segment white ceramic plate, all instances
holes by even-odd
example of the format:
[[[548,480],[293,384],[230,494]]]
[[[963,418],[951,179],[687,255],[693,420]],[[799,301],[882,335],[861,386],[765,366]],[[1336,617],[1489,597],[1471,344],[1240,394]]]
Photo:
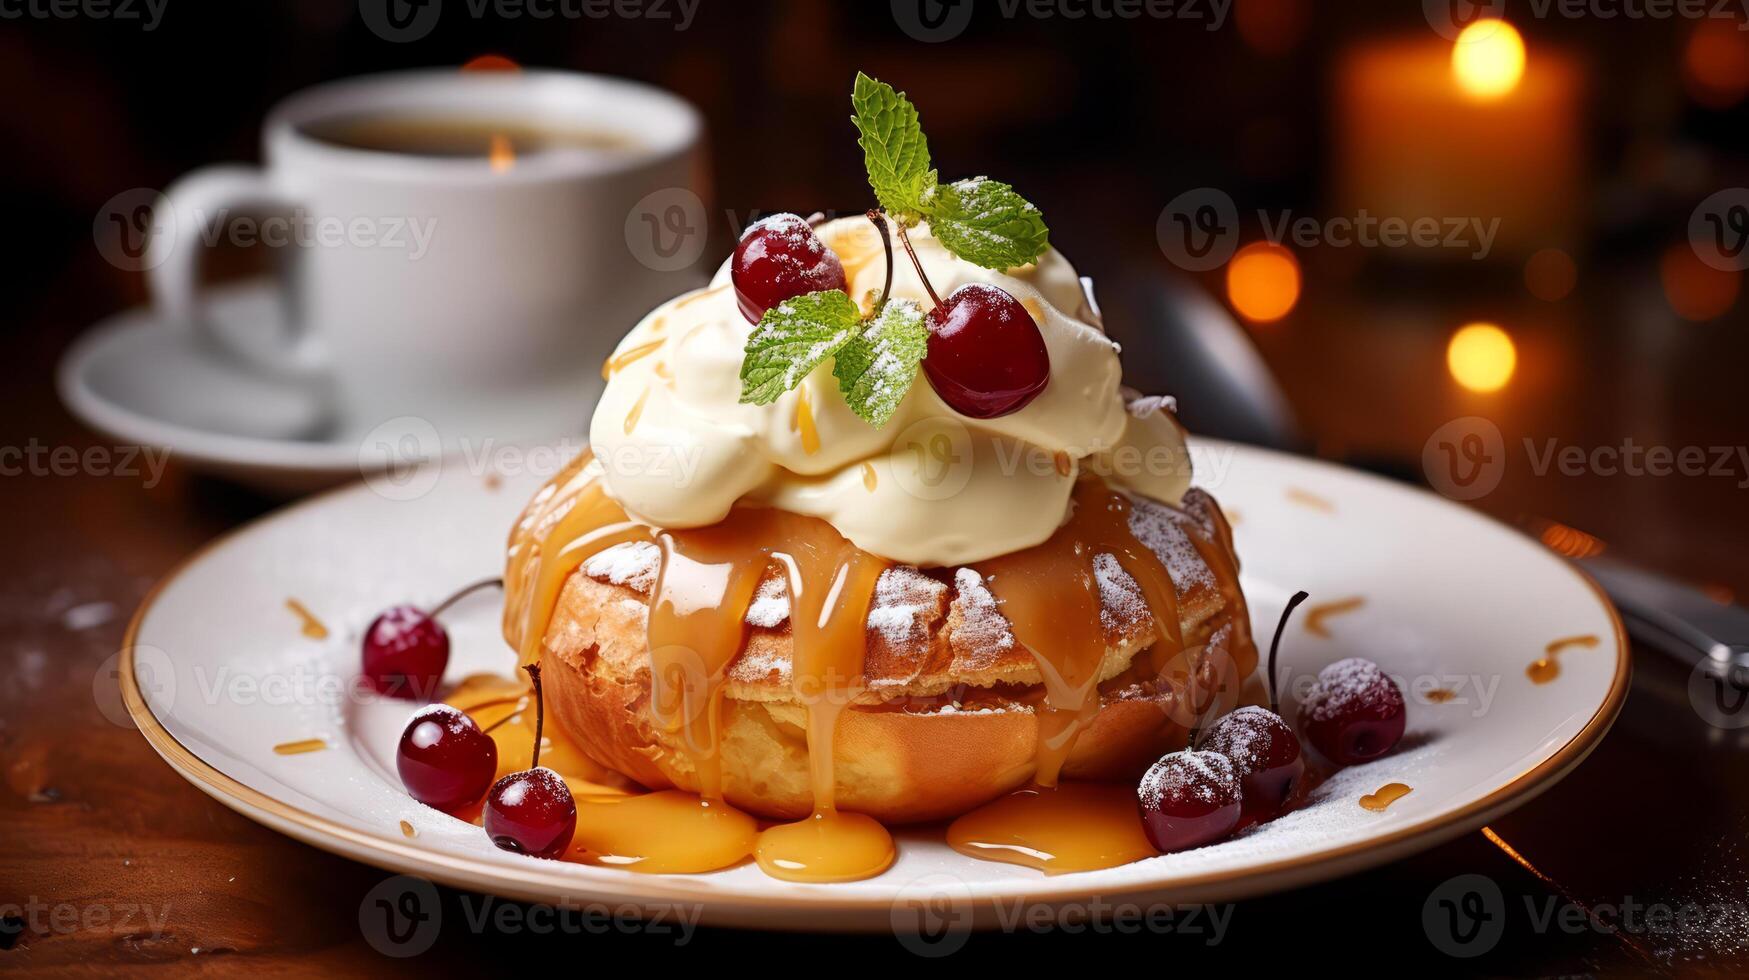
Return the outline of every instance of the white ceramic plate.
[[[93,428],[124,443],[166,450],[181,464],[285,498],[444,456],[461,456],[486,444],[529,443],[584,432],[587,419],[580,411],[596,381],[588,376],[534,391],[521,403],[508,402],[476,419],[468,432],[441,432],[418,420],[351,417],[325,396],[320,386],[264,376],[200,345],[187,325],[164,320],[146,306],[113,315],[89,329],[65,352],[58,369],[58,389],[69,411]],[[250,280],[211,289],[207,304],[215,326],[242,347],[264,347],[279,329],[281,294],[272,282]]]
[[[306,501],[238,531],[199,554],[160,585],[133,621],[122,673],[128,709],[159,753],[196,785],[233,809],[301,840],[369,863],[484,892],[549,902],[634,902],[652,909],[686,902],[709,923],[777,928],[891,929],[909,904],[926,897],[967,923],[990,924],[1005,902],[1063,905],[1098,900],[1198,902],[1232,899],[1354,872],[1438,844],[1523,803],[1576,766],[1612,724],[1627,691],[1630,661],[1619,621],[1601,593],[1573,567],[1503,525],[1426,493],[1321,463],[1203,440],[1197,443],[1200,479],[1232,513],[1257,632],[1267,636],[1287,594],[1304,587],[1317,603],[1360,597],[1364,605],[1324,618],[1329,637],[1314,635],[1299,618],[1284,640],[1282,659],[1300,678],[1345,655],[1370,657],[1407,682],[1410,730],[1397,754],[1324,783],[1311,804],[1258,832],[1218,845],[1102,871],[1056,876],[957,855],[929,828],[899,833],[899,860],[884,876],[849,884],[803,885],[770,879],[750,864],[710,875],[658,876],[528,858],[495,849],[478,829],[412,802],[399,787],[390,753],[409,710],[404,702],[372,703],[344,691],[357,669],[357,636],[377,612],[395,602],[431,603],[461,584],[498,573],[508,525],[554,461],[502,459],[501,463],[540,470],[493,477],[451,469],[415,499],[390,499],[362,485]],[[478,670],[509,671],[514,658],[498,635],[498,602],[479,596],[445,615],[455,643],[450,679]],[[1559,654],[1560,676],[1538,685],[1526,673],[1551,641],[1574,635],[1597,639]],[[304,638],[285,600],[295,597],[329,624],[328,641]],[[1358,798],[1394,780],[1413,789],[1382,813],[1362,809]],[[279,756],[273,746],[314,737],[328,741],[325,751]],[[1435,704],[1430,689],[1454,695]]]

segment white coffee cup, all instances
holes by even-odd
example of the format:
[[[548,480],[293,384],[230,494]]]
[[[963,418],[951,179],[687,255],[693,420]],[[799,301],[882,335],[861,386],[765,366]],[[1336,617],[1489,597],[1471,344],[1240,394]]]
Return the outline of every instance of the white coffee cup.
[[[345,430],[364,432],[395,418],[416,418],[452,448],[457,436],[540,437],[582,431],[598,390],[600,365],[628,327],[659,302],[701,280],[696,264],[705,237],[699,114],[680,98],[638,83],[600,76],[550,71],[484,72],[431,70],[375,75],[325,84],[290,97],[271,111],[264,125],[264,167],[216,166],[190,173],[165,192],[174,216],[174,234],[155,236],[150,271],[155,301],[166,320],[190,325],[201,341],[261,372],[320,382]],[[323,123],[364,117],[487,120],[602,134],[615,146],[545,149],[511,161],[480,156],[441,156],[367,149],[325,141],[309,129]],[[285,247],[285,323],[263,343],[251,343],[211,322],[203,309],[200,265],[207,244],[242,215],[258,215],[253,234],[270,245],[270,227]]]

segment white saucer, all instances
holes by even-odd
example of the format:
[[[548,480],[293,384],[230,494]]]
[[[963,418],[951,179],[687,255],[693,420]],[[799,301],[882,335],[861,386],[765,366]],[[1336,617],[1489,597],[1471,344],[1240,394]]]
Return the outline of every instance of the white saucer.
[[[266,377],[202,346],[184,325],[165,321],[143,306],[109,317],[83,334],[62,357],[57,378],[61,398],[77,418],[111,438],[132,445],[168,449],[175,460],[195,470],[230,479],[275,496],[291,496],[443,456],[458,458],[471,451],[476,460],[493,444],[524,446],[582,434],[593,398],[586,378],[563,388],[540,391],[477,420],[467,432],[443,432],[409,419],[386,433],[383,419],[345,418],[319,386]],[[271,282],[257,280],[211,289],[207,307],[219,329],[239,337],[242,346],[262,346],[281,321],[279,291]]]
[[[343,693],[359,669],[359,634],[382,608],[405,601],[429,604],[462,584],[501,572],[506,530],[543,477],[532,472],[488,480],[444,469],[421,496],[395,500],[361,486],[315,498],[256,522],[209,547],[163,581],[135,615],[119,665],[126,708],[155,749],[193,784],[235,810],[301,840],[371,864],[487,893],[546,902],[604,902],[662,913],[679,904],[713,924],[804,929],[904,930],[919,903],[945,911],[950,925],[995,926],[1019,904],[1064,908],[1099,901],[1191,903],[1228,900],[1322,880],[1388,862],[1476,828],[1534,797],[1581,762],[1612,723],[1627,693],[1630,661],[1619,621],[1602,593],[1570,564],[1500,523],[1428,493],[1322,463],[1198,439],[1199,473],[1232,515],[1256,632],[1266,637],[1287,595],[1303,587],[1313,598],[1283,639],[1282,672],[1289,692],[1321,666],[1347,656],[1370,657],[1405,683],[1409,732],[1392,756],[1344,771],[1315,791],[1310,804],[1238,840],[1105,870],[1048,877],[1030,869],[975,860],[948,849],[938,828],[902,829],[897,864],[877,878],[834,886],[776,881],[749,864],[713,874],[664,876],[531,858],[496,849],[477,827],[411,801],[394,773],[393,748],[411,707]],[[515,657],[499,633],[499,604],[480,595],[445,613],[453,644],[448,681],[478,671],[512,672]],[[1536,684],[1526,670],[1559,637],[1589,638],[1559,655],[1559,676]],[[332,631],[323,641],[304,637],[286,599],[300,601]],[[1393,781],[1413,788],[1381,813],[1364,809],[1359,799]],[[282,756],[274,745],[320,738],[326,750]],[[1329,603],[1321,636],[1306,628],[1315,606]]]

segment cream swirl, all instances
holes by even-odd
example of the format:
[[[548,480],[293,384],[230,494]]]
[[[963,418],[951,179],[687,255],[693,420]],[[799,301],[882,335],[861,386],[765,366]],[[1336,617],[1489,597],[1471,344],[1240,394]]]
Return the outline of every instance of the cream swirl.
[[[823,519],[860,548],[893,560],[924,566],[953,566],[986,559],[1041,543],[1063,522],[1079,470],[1088,466],[1133,493],[1176,504],[1191,475],[1181,430],[1165,410],[1126,411],[1117,348],[1092,322],[1075,269],[1051,249],[1034,265],[997,273],[950,255],[923,226],[909,234],[931,283],[941,296],[970,281],[998,285],[1022,303],[1038,322],[1052,363],[1049,384],[1028,406],[1005,417],[978,421],[958,415],[919,376],[890,422],[878,430],[854,414],[839,393],[829,360],[769,406],[740,404],[740,363],[752,327],[739,312],[725,264],[708,288],[676,298],[651,312],[625,337],[609,364],[609,378],[589,431],[608,493],[633,517],[658,527],[683,528],[716,524],[739,502],[769,505]],[[879,238],[866,218],[826,222],[816,232],[843,260],[850,294],[867,308],[879,293],[886,270]],[[919,278],[896,244],[892,295],[932,305]]]

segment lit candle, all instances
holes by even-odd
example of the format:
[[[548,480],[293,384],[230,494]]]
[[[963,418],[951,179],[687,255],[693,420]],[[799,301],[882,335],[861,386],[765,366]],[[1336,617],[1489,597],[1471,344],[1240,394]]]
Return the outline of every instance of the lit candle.
[[[1583,72],[1574,61],[1558,53],[1532,49],[1527,56],[1517,32],[1500,21],[1481,21],[1453,43],[1432,35],[1370,44],[1347,52],[1338,72],[1336,190],[1343,213],[1417,220],[1499,222],[1487,252],[1523,255],[1570,239],[1581,210],[1583,173],[1579,109]],[[1478,248],[1405,248],[1417,258],[1473,258]]]

